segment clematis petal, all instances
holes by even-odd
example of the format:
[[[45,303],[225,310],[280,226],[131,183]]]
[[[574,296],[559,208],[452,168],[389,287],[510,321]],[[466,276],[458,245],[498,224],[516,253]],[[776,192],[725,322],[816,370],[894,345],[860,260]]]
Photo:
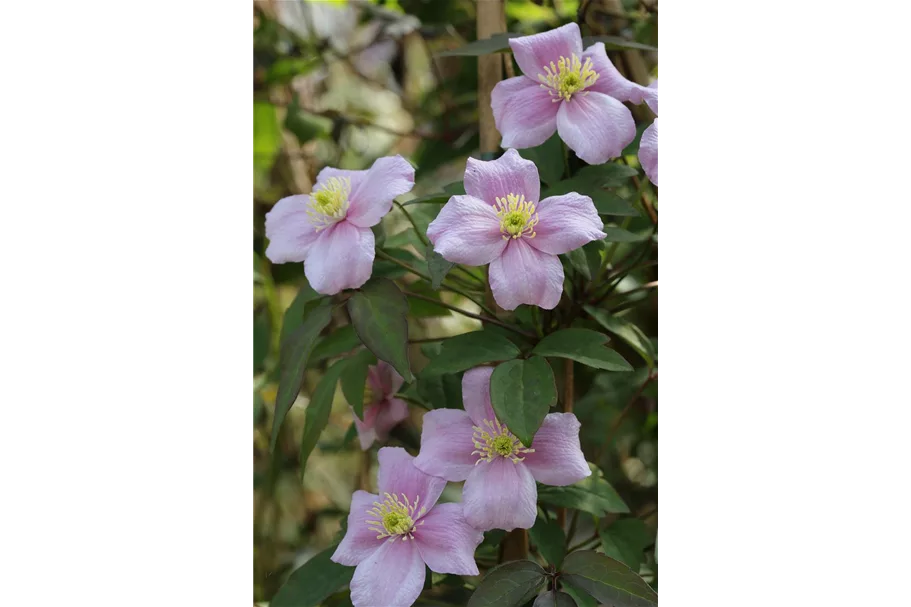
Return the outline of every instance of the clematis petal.
[[[547,90],[541,87],[541,83],[529,77],[521,76],[501,81],[492,89],[491,104],[497,129],[502,135],[501,146],[505,148],[526,148],[541,145],[556,131],[556,115],[560,104],[554,102]]]
[[[653,184],[658,185],[658,118],[644,131],[640,141],[639,155],[638,155],[640,163],[649,179]]]
[[[414,540],[423,560],[432,571],[439,573],[446,573],[458,575],[478,575],[479,573],[474,557],[475,550],[483,540],[483,533],[474,528],[464,518],[462,503],[447,503],[438,505],[422,519],[422,525],[415,531]]]
[[[573,413],[552,413],[547,415],[534,437],[532,445],[533,453],[526,454],[524,463],[536,481],[546,485],[561,486],[570,485],[590,475],[591,471],[582,453],[579,436],[579,432],[581,425]]]
[[[475,449],[472,437],[474,424],[467,412],[453,409],[437,409],[424,414],[420,452],[413,463],[425,473],[453,482],[464,481],[475,466],[478,456],[471,454]]]
[[[647,88],[650,92],[645,96],[645,100],[650,109],[657,115],[658,113],[658,80],[654,80]]]
[[[374,233],[368,228],[361,228],[343,220],[321,231],[316,242],[311,248],[305,263],[305,274],[311,286],[319,293],[326,295],[333,295],[344,289],[357,288],[363,285],[371,276],[375,252]]]
[[[379,450],[378,455],[379,466],[378,479],[378,489],[381,496],[387,493],[397,496],[406,495],[413,504],[418,496],[420,508],[432,509],[446,484],[446,480],[426,474],[414,466],[414,457],[410,455],[402,448],[384,447]]]
[[[564,277],[563,266],[555,255],[544,253],[526,243],[527,238],[511,239],[504,254],[490,264],[489,272],[491,289],[498,305],[507,310],[513,310],[520,304],[535,305],[545,309],[553,309],[559,301],[562,294]]]
[[[375,393],[378,399],[382,397],[387,397],[397,392],[401,387],[405,380],[395,370],[391,365],[384,361],[378,361],[377,365],[370,365],[368,368],[368,383],[370,387]]]
[[[479,530],[503,529],[508,531],[517,528],[529,528],[535,525],[537,490],[531,473],[523,463],[515,463],[504,458],[498,457],[492,461],[479,463],[465,481],[462,494],[465,519],[472,525]]]
[[[409,412],[407,403],[401,399],[389,398],[378,405],[378,411],[375,424],[375,428],[377,436],[380,440],[384,440],[388,438],[390,430],[409,416]]]
[[[320,234],[315,229],[306,212],[310,201],[309,195],[295,195],[280,199],[266,215],[265,219],[266,235],[270,242],[265,254],[274,263],[299,262],[304,261]]]
[[[570,58],[572,54],[582,55],[582,43],[581,34],[578,24],[570,23],[543,33],[509,39],[509,44],[522,71],[525,75],[537,81],[538,75],[544,73],[544,66],[549,66],[551,62],[557,63],[561,57]]]
[[[350,205],[347,215],[347,220],[357,226],[367,228],[375,225],[392,209],[392,199],[413,189],[415,171],[412,165],[399,155],[377,159],[359,182],[357,188],[352,181],[352,189],[349,197]]]
[[[573,192],[562,195],[550,197],[540,202],[538,206],[539,223],[535,226],[536,236],[528,240],[528,244],[542,252],[555,255],[567,253],[589,242],[603,238],[607,235],[602,230],[603,224],[590,197]]]
[[[435,251],[451,262],[475,266],[487,264],[501,255],[507,244],[500,232],[500,223],[492,205],[472,196],[452,196],[435,219],[428,225],[427,236],[434,246]]]
[[[629,110],[618,100],[605,94],[593,91],[585,95],[575,95],[570,102],[561,103],[557,116],[557,126],[559,135],[576,154],[580,158],[590,164],[601,164],[620,155],[622,151],[635,137],[636,133],[634,120]]]
[[[379,402],[374,404],[366,405],[363,412],[364,416],[363,420],[359,419],[353,412],[355,427],[358,435],[362,450],[367,451],[378,437],[376,430],[376,422],[379,411]]]
[[[586,49],[582,56],[582,61],[589,57],[592,61],[593,67],[599,76],[595,84],[586,90],[590,91],[599,92],[610,96],[620,101],[629,101],[635,104],[639,104],[657,94],[646,87],[633,82],[623,77],[607,56],[604,44],[599,42]]]
[[[319,172],[313,189],[315,190],[327,182],[330,178],[346,179],[350,181],[351,188],[350,192],[354,192],[361,184],[364,180],[368,172],[367,170],[351,170],[339,169],[332,167],[325,167]]]
[[[522,158],[515,149],[509,149],[498,159],[491,161],[483,161],[472,158],[467,159],[464,177],[464,184],[467,194],[491,205],[495,205],[497,197],[504,198],[509,194],[524,195],[529,201],[538,201],[540,194],[540,183],[538,170],[534,162]]]
[[[490,392],[490,381],[493,371],[493,367],[483,366],[471,369],[465,372],[462,379],[462,392],[464,407],[474,424],[478,426],[483,426],[484,421],[496,419],[491,403]]]
[[[330,560],[343,565],[355,566],[381,547],[384,540],[377,539],[377,532],[370,530],[366,521],[370,518],[366,512],[373,507],[374,502],[381,501],[377,495],[360,490],[354,492],[348,517],[347,530],[345,535]]]
[[[356,607],[409,607],[414,604],[423,589],[425,577],[425,566],[415,542],[396,539],[386,541],[371,555],[358,564],[350,584],[352,604]]]

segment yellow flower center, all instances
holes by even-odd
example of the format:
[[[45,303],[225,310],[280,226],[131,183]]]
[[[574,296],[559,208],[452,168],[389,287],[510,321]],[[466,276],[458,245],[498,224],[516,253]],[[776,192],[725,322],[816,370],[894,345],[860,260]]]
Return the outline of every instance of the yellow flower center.
[[[524,195],[517,195],[510,193],[504,198],[496,197],[496,214],[500,221],[500,229],[503,239],[507,240],[511,238],[515,239],[525,236],[529,238],[534,238],[536,234],[534,227],[538,222],[535,204],[530,201],[526,201]]]
[[[574,52],[569,58],[561,56],[556,64],[552,61],[549,66],[544,66],[545,74],[538,74],[538,78],[542,83],[541,87],[546,88],[555,103],[562,100],[570,101],[573,94],[578,93],[591,86],[597,81],[599,74],[594,70],[591,58],[586,58],[584,64]]]
[[[471,455],[478,455],[479,459],[474,463],[478,464],[483,461],[490,462],[499,456],[511,460],[514,464],[525,460],[523,456],[536,450],[527,448],[503,425],[497,420],[484,420],[485,428],[474,426],[473,441],[476,448]]]
[[[366,512],[371,517],[365,521],[370,525],[369,529],[377,533],[377,539],[391,537],[393,542],[399,536],[404,541],[414,538],[414,529],[424,523],[423,519],[415,525],[414,519],[419,518],[425,514],[426,508],[421,507],[418,511],[419,495],[412,504],[403,493],[400,497],[384,493],[386,499],[382,502],[374,502],[374,507]]]
[[[348,198],[351,188],[350,179],[333,177],[320,186],[320,189],[311,193],[309,206],[306,212],[310,222],[315,226],[316,232],[324,229],[345,218],[350,204]]]
[[[363,404],[368,405],[373,404],[375,401],[377,396],[371,388],[369,384],[367,384],[364,389]]]

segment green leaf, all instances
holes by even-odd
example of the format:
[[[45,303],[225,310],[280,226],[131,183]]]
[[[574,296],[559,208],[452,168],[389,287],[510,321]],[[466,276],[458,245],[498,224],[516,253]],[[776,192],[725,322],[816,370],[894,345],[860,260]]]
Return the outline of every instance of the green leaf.
[[[625,564],[635,572],[639,572],[639,566],[642,561],[644,549],[651,543],[651,537],[644,522],[636,518],[627,518],[618,520],[605,529],[600,530],[599,535],[602,542],[602,549],[606,555]]]
[[[519,607],[535,596],[546,580],[545,571],[536,563],[526,560],[520,560],[503,564],[489,571],[470,598],[467,607]]]
[[[337,385],[340,376],[344,371],[350,359],[343,359],[335,362],[327,370],[311,396],[310,401],[306,410],[304,431],[302,437],[300,455],[300,472],[303,477],[307,460],[310,454],[317,443],[320,435],[328,422]]]
[[[323,299],[307,316],[301,326],[296,329],[281,346],[279,362],[279,383],[276,398],[270,450],[274,451],[281,425],[288,411],[301,390],[308,359],[319,334],[328,324],[331,318],[331,309],[329,299]]]
[[[362,344],[352,325],[346,325],[332,331],[318,342],[311,353],[310,362],[313,363],[323,360],[338,357]]]
[[[520,150],[520,156],[535,163],[538,169],[541,181],[549,185],[559,182],[564,172],[564,164],[563,147],[559,135],[555,133],[544,143],[536,147]]]
[[[583,308],[588,314],[608,331],[624,341],[642,356],[649,368],[653,368],[657,355],[651,341],[638,326],[619,317],[611,315],[607,311],[587,305]]]
[[[271,319],[268,308],[263,308],[258,315],[254,315],[253,340],[253,355],[254,359],[253,370],[254,374],[262,370],[266,359],[268,355],[271,339]]]
[[[254,185],[261,187],[265,182],[268,174],[281,147],[281,132],[275,108],[270,102],[254,101]]]
[[[571,596],[561,591],[548,591],[543,594],[539,595],[535,601],[532,607],[577,607],[577,604]]]
[[[516,358],[520,353],[519,348],[509,340],[501,335],[486,331],[474,331],[449,338],[441,342],[440,354],[431,360],[425,369],[426,373],[457,373],[487,363],[510,360]]]
[[[384,278],[372,278],[347,301],[347,308],[353,325],[362,342],[369,349],[380,359],[390,364],[408,382],[413,381],[414,377],[411,371],[408,353],[408,326],[407,322],[408,304],[405,297],[393,282]]]
[[[629,216],[634,217],[640,214],[631,203],[612,192],[599,190],[597,195],[591,197],[599,214],[603,215],[624,216]]]
[[[333,562],[329,559],[336,550],[337,545],[333,545],[313,557],[293,572],[271,600],[270,607],[317,607],[331,595],[350,583],[356,568],[344,566]]]
[[[530,539],[535,546],[548,563],[559,569],[565,555],[565,535],[561,526],[555,521],[548,521],[542,518],[538,518],[533,526],[529,531]]]
[[[304,284],[300,289],[292,302],[283,315],[280,343],[284,344],[289,336],[302,324],[305,315],[307,303],[317,299],[321,296],[308,284]]]
[[[622,163],[605,163],[605,164],[585,166],[578,171],[573,178],[590,182],[599,186],[612,185],[620,185],[630,178],[638,175],[638,170]]]
[[[296,76],[305,75],[322,64],[318,56],[304,57],[284,57],[277,60],[270,66],[265,75],[265,81],[270,84],[286,84],[291,82]]]
[[[589,36],[583,37],[583,47],[586,48],[598,42],[603,42],[606,50],[644,50],[657,52],[659,48],[652,46],[628,40],[620,37],[608,35],[602,35],[600,36]]]
[[[498,33],[488,38],[477,40],[455,49],[451,49],[437,54],[437,56],[443,57],[448,56],[479,56],[509,50],[509,46],[508,42],[509,38],[517,37],[521,35],[516,33]]]
[[[589,196],[600,214],[638,217],[638,212],[632,205],[615,194],[603,189],[605,179],[599,177],[593,173],[586,175],[578,175],[570,179],[560,181],[545,190],[541,195],[542,199],[553,196],[557,196],[573,192]]]
[[[532,352],[541,356],[568,358],[589,366],[610,371],[632,371],[633,367],[614,350],[604,347],[609,338],[605,335],[588,329],[570,328],[554,332],[542,339]]]
[[[417,374],[417,392],[420,398],[431,408],[444,408],[459,409],[463,408],[461,380],[457,374],[436,374],[423,371]]]
[[[448,272],[453,268],[455,264],[444,259],[440,254],[435,252],[432,243],[426,247],[425,256],[432,281],[432,288],[439,291],[442,281]]]
[[[604,240],[607,242],[619,242],[623,243],[634,242],[640,242],[646,240],[650,237],[650,233],[641,234],[637,234],[621,228],[612,226],[604,226],[603,231],[607,235]]]
[[[592,471],[592,475],[572,485],[560,487],[538,485],[538,495],[539,501],[550,505],[578,509],[600,518],[610,513],[629,513],[629,509],[617,492],[604,478],[600,470],[592,464],[588,464]]]
[[[353,409],[358,418],[363,420],[364,395],[369,365],[376,363],[376,357],[368,350],[362,350],[349,359],[341,376],[341,384],[343,393],[348,403]]]
[[[589,270],[590,276],[597,277],[602,259],[601,253],[604,249],[604,245],[602,241],[598,240],[586,244],[582,248],[585,254]]]
[[[591,272],[586,254],[582,247],[580,247],[571,251],[565,255],[572,269],[584,278],[587,282],[591,280]]]
[[[600,601],[616,607],[657,607],[658,596],[645,581],[625,565],[602,554],[592,551],[578,551],[566,556],[561,579],[568,583],[587,592]]]
[[[544,358],[536,356],[526,360],[514,360],[498,365],[491,376],[490,387],[492,405],[498,419],[526,446],[531,446],[534,436],[557,397],[555,381],[551,367]]]
[[[313,114],[301,109],[299,105],[297,96],[295,95],[287,109],[287,113],[284,123],[284,127],[296,136],[300,144],[304,144],[315,138],[329,135],[332,131],[333,124],[331,119]]]

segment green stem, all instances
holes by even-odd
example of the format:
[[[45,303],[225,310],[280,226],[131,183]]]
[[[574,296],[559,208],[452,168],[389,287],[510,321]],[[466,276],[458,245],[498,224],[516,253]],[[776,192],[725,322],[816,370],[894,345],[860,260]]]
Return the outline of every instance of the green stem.
[[[418,237],[425,246],[429,245],[429,242],[425,236],[420,230],[412,217],[404,207],[402,204],[394,200],[393,201],[394,204],[399,207],[399,208],[406,217],[413,227],[418,236]]]
[[[428,410],[432,410],[426,404],[419,401],[410,397],[396,393],[394,397],[405,401],[415,405],[423,409]]]
[[[592,282],[596,284],[599,282],[602,275],[612,260],[619,246],[619,242],[614,242],[607,251],[598,272],[598,279]],[[628,216],[623,221],[621,225],[621,229],[627,229],[632,219],[633,218]]]
[[[535,336],[524,331],[518,328],[503,322],[495,318],[488,317],[472,313],[442,301],[434,299],[414,292],[402,291],[408,297],[412,297],[423,300],[448,309],[468,317],[476,319],[485,322],[495,324],[529,338],[534,338]]]

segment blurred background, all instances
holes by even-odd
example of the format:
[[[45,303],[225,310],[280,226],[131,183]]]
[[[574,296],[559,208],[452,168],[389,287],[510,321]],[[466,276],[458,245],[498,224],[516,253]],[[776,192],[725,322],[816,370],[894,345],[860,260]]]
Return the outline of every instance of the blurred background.
[[[361,453],[353,430],[352,415],[339,390],[328,425],[301,478],[298,453],[307,398],[330,358],[358,344],[349,326],[333,333],[333,340],[314,350],[304,389],[285,420],[275,454],[269,453],[279,342],[295,321],[284,322],[285,314],[299,292],[308,290],[302,264],[271,265],[265,257],[264,215],[283,196],[309,192],[320,169],[328,165],[349,169],[365,169],[378,157],[400,153],[417,167],[415,189],[400,200],[442,191],[447,184],[461,180],[467,156],[479,157],[478,58],[470,55],[446,54],[476,39],[476,0],[403,0],[349,1],[257,0],[253,3],[254,189],[254,601],[267,604],[290,571],[333,542],[348,511],[352,491],[370,484],[374,459]],[[577,366],[575,411],[582,422],[582,440],[587,459],[598,464],[647,530],[647,541],[653,545],[657,520],[657,416],[655,371],[622,342],[614,345],[638,369],[633,373],[601,373]],[[657,3],[638,0],[507,0],[502,30],[529,35],[577,20],[587,34],[617,37],[617,46],[608,45],[610,57],[626,76],[646,85],[657,72]],[[427,301],[411,300],[411,336],[416,340],[457,334],[480,327],[480,323]],[[398,258],[415,266],[423,261],[413,253],[423,249],[406,217],[394,209],[377,229],[377,244],[395,250]],[[638,300],[627,318],[650,336],[657,336],[657,298]],[[390,442],[416,448],[420,434],[421,409],[413,408],[411,422],[398,426]],[[409,206],[421,231],[439,209],[438,205]],[[413,368],[420,370],[433,343],[414,343],[411,354]],[[374,273],[409,281],[399,266],[379,260]],[[435,397],[461,401],[458,386],[442,386]],[[408,288],[440,302],[441,293],[416,282]],[[509,54],[502,54],[504,77],[520,73]],[[644,105],[631,108],[644,129],[650,119]],[[442,299],[476,311],[474,303],[445,294]]]

